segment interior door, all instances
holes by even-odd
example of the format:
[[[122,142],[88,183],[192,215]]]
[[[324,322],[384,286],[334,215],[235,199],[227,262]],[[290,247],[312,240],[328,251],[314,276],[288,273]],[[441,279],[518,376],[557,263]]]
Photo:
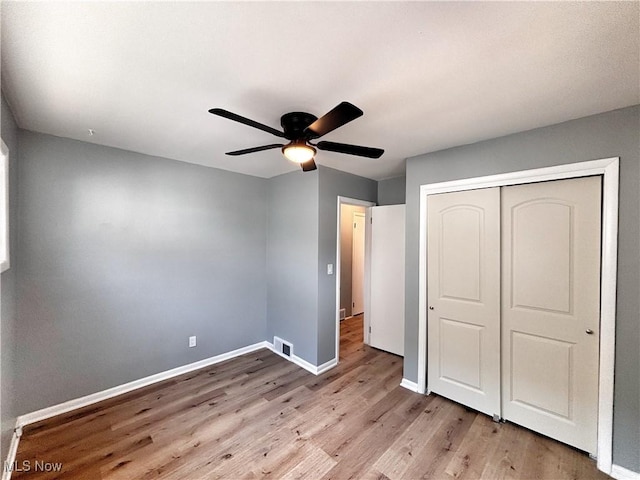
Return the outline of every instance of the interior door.
[[[404,355],[405,253],[405,205],[371,207],[371,264],[370,283],[371,287],[370,336],[370,345],[377,348],[402,356]]]
[[[601,181],[599,176],[506,187],[502,191],[503,232],[502,357],[503,368],[502,395],[504,418],[591,453],[595,454],[597,445],[599,330],[601,203]]]
[[[364,312],[364,285],[365,241],[365,214],[361,212],[353,212],[352,257],[352,315],[357,315]]]
[[[490,188],[428,196],[428,389],[490,415],[500,414],[500,188]]]

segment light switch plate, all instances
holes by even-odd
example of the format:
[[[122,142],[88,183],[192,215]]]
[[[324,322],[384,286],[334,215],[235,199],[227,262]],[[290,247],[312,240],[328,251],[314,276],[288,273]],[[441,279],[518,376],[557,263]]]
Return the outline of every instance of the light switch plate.
[[[327,264],[327,274],[329,275],[333,275],[334,271],[334,265],[332,264]]]

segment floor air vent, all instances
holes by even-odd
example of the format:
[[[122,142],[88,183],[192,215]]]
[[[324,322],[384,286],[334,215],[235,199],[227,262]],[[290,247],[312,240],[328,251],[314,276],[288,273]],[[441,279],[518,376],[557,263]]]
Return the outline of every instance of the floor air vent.
[[[274,335],[274,341],[273,343],[275,351],[285,356],[290,357],[293,353],[293,345],[290,343]]]

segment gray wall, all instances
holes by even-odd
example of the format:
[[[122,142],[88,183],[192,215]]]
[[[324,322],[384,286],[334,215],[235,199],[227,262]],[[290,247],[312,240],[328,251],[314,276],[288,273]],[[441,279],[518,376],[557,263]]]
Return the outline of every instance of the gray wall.
[[[337,275],[327,275],[327,264],[336,264],[337,214],[337,199],[339,195],[364,200],[376,201],[377,182],[321,166],[313,173],[295,172],[270,178],[269,185],[267,268],[268,288],[267,340],[272,341],[274,334],[293,343],[295,354],[314,365],[321,365],[335,357],[335,317],[337,309],[335,293]]]
[[[315,365],[317,358],[318,284],[318,172],[304,172],[300,171],[274,177],[268,180],[267,287],[268,291],[267,314],[267,330],[266,339],[272,343],[274,334],[294,344],[294,354]]]
[[[406,176],[401,176],[384,180],[378,181],[378,204],[381,205],[406,204]]]
[[[266,337],[266,185],[263,179],[22,130],[19,136],[18,311],[15,394],[19,414],[32,411],[258,342]],[[198,347],[187,348],[189,335],[198,335]]]
[[[318,250],[318,353],[316,365],[320,365],[335,358],[336,312],[338,307],[336,303],[336,275],[327,275],[327,264],[336,264],[337,258],[337,196],[344,196],[356,199],[377,202],[377,182],[372,180],[325,167],[319,166],[319,217]]]
[[[640,289],[640,198],[640,107],[636,106],[474,144],[414,157],[407,161],[406,319],[404,376],[413,381],[417,381],[418,276],[419,230],[419,186],[423,184],[523,170],[611,157],[620,157],[620,187],[616,353],[614,416],[614,463],[635,471],[640,472],[640,374],[640,330],[638,293]]]
[[[3,95],[2,94],[0,115],[1,119],[1,136],[9,150],[9,194],[10,252],[11,268],[3,273],[0,280],[1,286],[0,302],[1,306],[0,321],[0,402],[1,439],[0,444],[0,461],[5,461],[13,429],[15,427],[16,405],[11,394],[13,390],[15,345],[16,307],[16,282],[17,262],[15,258],[15,254],[17,243],[17,203],[18,153],[17,126]]]

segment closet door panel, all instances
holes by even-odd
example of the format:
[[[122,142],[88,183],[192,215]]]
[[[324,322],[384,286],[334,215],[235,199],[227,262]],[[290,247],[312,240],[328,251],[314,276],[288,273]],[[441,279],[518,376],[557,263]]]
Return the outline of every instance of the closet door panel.
[[[596,432],[598,393],[600,249],[601,225],[601,182],[599,177],[582,178],[506,187],[502,188],[502,405],[504,418],[594,454],[597,446]]]
[[[500,192],[498,188],[430,195],[428,204],[428,389],[434,392],[490,415],[499,414],[500,410],[500,236]]]

